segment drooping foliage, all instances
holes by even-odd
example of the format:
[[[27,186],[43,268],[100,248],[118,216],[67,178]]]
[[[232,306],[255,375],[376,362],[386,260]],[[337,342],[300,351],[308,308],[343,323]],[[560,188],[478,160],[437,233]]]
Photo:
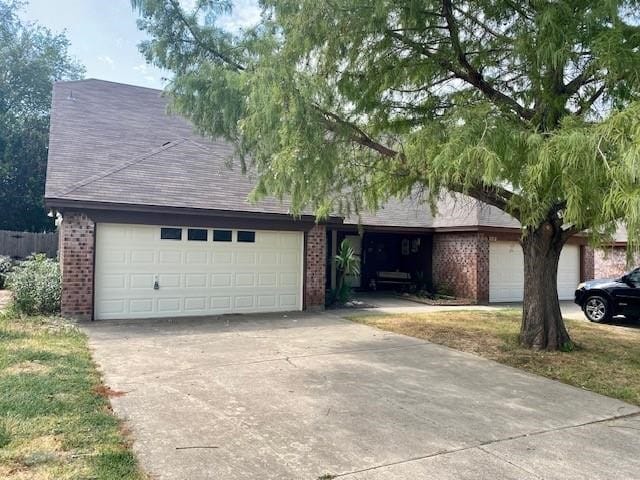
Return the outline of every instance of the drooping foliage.
[[[53,221],[47,217],[43,202],[52,84],[59,80],[80,78],[84,70],[67,54],[69,43],[64,34],[54,34],[42,27],[22,22],[18,16],[21,2],[0,0],[0,213],[0,229],[41,231],[53,228]]]
[[[408,195],[419,185],[434,199],[443,189],[463,192],[509,212],[527,226],[536,226],[551,214],[559,213],[572,232],[590,228],[593,232],[610,233],[617,218],[627,223],[633,243],[640,231],[638,96],[640,83],[640,53],[639,2],[623,0],[603,0],[514,2],[507,0],[446,1],[334,0],[263,0],[263,20],[252,30],[230,33],[216,26],[216,19],[231,9],[231,2],[202,0],[188,13],[174,0],[133,0],[142,15],[141,25],[153,38],[141,47],[149,60],[176,73],[170,88],[175,97],[175,108],[191,117],[204,133],[232,138],[262,176],[256,193],[289,196],[297,209],[310,204],[324,215],[344,200],[350,205],[376,207],[390,195]]]
[[[237,145],[241,160],[259,176],[254,198],[269,195],[290,199],[295,213],[310,205],[320,217],[337,210],[343,213],[381,207],[389,197],[421,196],[434,209],[443,191],[463,194],[508,213],[521,222],[526,283],[521,341],[527,346],[544,349],[565,348],[571,341],[562,321],[555,284],[559,255],[566,240],[584,230],[594,243],[608,241],[619,223],[628,227],[630,253],[640,248],[640,1],[636,0],[369,0],[261,0],[262,16],[256,27],[231,33],[219,27],[220,16],[231,11],[232,1],[196,0],[194,9],[186,12],[179,0],[131,0],[150,39],[141,46],[148,60],[175,73],[169,88],[174,108],[190,118],[205,135],[226,137]]]

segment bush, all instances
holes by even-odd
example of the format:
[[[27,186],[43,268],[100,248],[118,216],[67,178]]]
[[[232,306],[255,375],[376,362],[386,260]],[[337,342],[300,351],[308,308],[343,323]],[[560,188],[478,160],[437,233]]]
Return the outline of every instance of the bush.
[[[453,288],[448,284],[446,283],[441,283],[436,286],[436,291],[437,295],[445,297],[454,297],[455,295]]]
[[[0,289],[5,288],[6,279],[12,268],[12,261],[10,257],[0,255]]]
[[[36,314],[50,314],[59,312],[60,308],[61,288],[61,281],[58,262],[48,258],[42,254],[35,254],[17,265],[8,277],[8,283],[14,298],[14,306],[19,312],[31,315]]]

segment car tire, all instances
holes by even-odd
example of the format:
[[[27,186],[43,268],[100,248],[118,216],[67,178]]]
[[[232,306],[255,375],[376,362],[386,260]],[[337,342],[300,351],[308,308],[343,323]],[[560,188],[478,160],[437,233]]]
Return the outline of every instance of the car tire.
[[[595,296],[595,295],[587,298],[584,304],[583,310],[588,320],[595,323],[604,323],[609,321],[612,316],[611,308],[608,300],[601,296]]]

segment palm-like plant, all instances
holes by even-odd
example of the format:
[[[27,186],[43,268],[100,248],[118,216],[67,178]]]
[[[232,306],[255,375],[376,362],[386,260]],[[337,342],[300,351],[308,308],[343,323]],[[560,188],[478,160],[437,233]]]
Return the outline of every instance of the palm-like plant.
[[[336,267],[339,272],[337,287],[336,291],[338,300],[343,303],[348,299],[349,293],[349,289],[345,282],[346,277],[349,275],[358,275],[360,272],[360,259],[358,255],[356,255],[350,243],[346,239],[341,242],[339,251],[335,257]]]

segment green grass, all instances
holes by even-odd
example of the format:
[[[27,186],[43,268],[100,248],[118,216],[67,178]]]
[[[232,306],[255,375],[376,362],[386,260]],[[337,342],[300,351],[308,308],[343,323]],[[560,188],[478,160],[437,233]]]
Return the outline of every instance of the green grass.
[[[536,352],[520,347],[518,340],[521,315],[520,311],[505,309],[496,311],[447,311],[417,314],[379,315],[359,315],[348,317],[354,321],[382,329],[423,339],[459,350],[472,353],[489,359],[572,385],[635,404],[640,406],[640,329],[626,328],[609,325],[599,325],[577,320],[566,320],[566,324],[572,338],[576,344],[575,350],[568,352]]]
[[[134,480],[147,478],[140,470],[119,422],[110,411],[109,401],[104,395],[100,377],[91,358],[86,338],[76,327],[62,319],[51,317],[20,317],[10,312],[0,312],[0,479],[69,479]]]

